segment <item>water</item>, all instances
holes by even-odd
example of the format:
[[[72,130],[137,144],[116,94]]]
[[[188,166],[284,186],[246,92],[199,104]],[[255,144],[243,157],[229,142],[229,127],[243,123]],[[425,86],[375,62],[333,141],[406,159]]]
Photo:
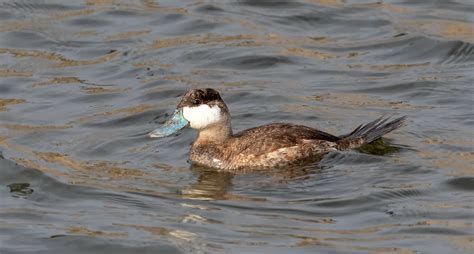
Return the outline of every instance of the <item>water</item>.
[[[474,6],[471,1],[364,1],[314,0],[290,1],[152,1],[88,0],[80,1],[0,1],[0,206],[0,253],[283,253],[472,253],[474,249],[473,89],[474,77]],[[189,166],[185,157],[196,132],[187,128],[178,136],[155,140],[144,135],[167,119],[186,90],[197,87],[213,87],[221,92],[233,115],[233,127],[236,131],[274,121],[284,121],[308,125],[336,134],[342,134],[383,114],[408,115],[407,126],[389,135],[384,143],[356,151],[329,154],[317,165],[272,172],[231,175]]]

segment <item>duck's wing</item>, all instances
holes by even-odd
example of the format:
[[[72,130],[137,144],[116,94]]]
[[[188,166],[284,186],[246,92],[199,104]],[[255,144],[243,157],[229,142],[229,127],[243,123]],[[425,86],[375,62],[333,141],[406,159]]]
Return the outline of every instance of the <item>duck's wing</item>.
[[[310,140],[314,140],[334,142],[340,140],[340,138],[325,132],[314,129],[306,126],[283,123],[274,123],[249,129],[248,129],[237,134],[235,136],[234,142],[232,142],[233,149],[238,151],[241,153],[257,155],[271,152],[281,148],[292,147],[307,141]]]

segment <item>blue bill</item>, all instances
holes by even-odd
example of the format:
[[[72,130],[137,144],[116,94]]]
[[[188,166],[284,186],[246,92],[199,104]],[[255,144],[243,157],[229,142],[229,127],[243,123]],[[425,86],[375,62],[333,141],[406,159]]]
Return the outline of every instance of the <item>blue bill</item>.
[[[164,137],[169,136],[177,132],[188,125],[189,122],[183,117],[182,109],[178,109],[174,112],[173,116],[160,127],[149,133],[149,137],[156,138]]]

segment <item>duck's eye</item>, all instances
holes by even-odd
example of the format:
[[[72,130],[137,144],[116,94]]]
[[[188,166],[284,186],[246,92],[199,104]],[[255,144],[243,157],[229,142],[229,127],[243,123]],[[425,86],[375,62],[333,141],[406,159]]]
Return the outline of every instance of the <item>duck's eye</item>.
[[[201,104],[201,100],[197,99],[193,99],[192,102],[192,104],[197,105]]]

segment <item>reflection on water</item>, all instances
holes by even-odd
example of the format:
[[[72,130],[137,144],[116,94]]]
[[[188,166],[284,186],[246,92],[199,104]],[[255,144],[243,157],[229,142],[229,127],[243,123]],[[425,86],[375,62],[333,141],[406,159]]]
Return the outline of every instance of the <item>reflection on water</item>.
[[[0,1],[0,253],[84,253],[180,252],[189,253],[468,253],[474,252],[472,190],[474,173],[473,106],[474,60],[473,5],[467,1],[346,1],[332,0],[270,1],[198,1],[122,0],[44,1]],[[189,88],[212,87],[221,92],[233,116],[233,128],[237,131],[266,123],[286,121],[312,126],[336,134],[342,134],[383,114],[408,115],[409,121],[406,127],[375,143],[347,153],[331,153],[312,165],[234,175],[188,165],[186,152],[196,133],[188,129],[173,137],[152,141],[145,134],[167,119],[179,99]]]
[[[192,169],[197,172],[198,176],[197,181],[188,188],[182,190],[182,195],[187,198],[205,200],[228,199],[228,190],[231,189],[233,176],[231,173],[225,172],[217,172],[217,171],[199,167],[195,165]]]

